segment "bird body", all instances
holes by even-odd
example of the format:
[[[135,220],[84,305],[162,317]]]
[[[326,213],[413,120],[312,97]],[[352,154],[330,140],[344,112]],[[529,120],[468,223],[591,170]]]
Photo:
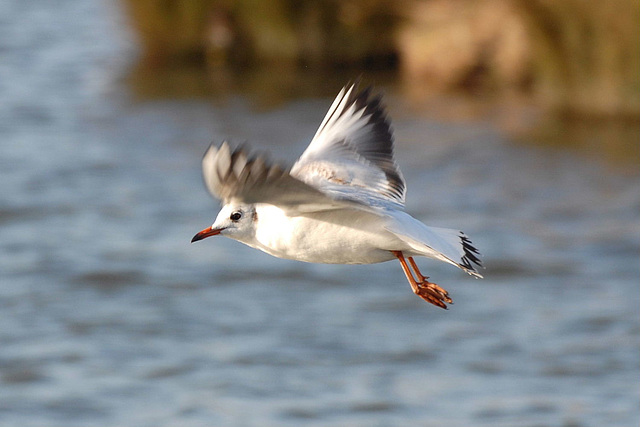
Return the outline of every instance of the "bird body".
[[[203,174],[208,190],[224,204],[213,224],[195,235],[191,242],[218,234],[226,236],[276,257],[307,262],[335,264],[371,264],[398,259],[414,293],[431,303],[446,309],[445,302],[452,302],[447,292],[421,274],[412,257],[422,256],[450,263],[477,277],[482,277],[472,264],[481,265],[478,252],[465,234],[457,230],[432,227],[425,225],[404,211],[406,183],[393,157],[393,140],[392,131],[379,97],[371,97],[369,88],[358,93],[354,84],[343,88],[329,110],[308,148],[289,171],[271,163],[263,156],[253,156],[243,147],[233,148],[225,141],[218,147],[211,145],[203,159]]]
[[[335,264],[366,264],[377,263],[394,259],[389,250],[403,246],[400,241],[390,232],[379,232],[384,228],[383,219],[373,214],[360,212],[350,209],[342,209],[318,212],[297,216],[288,216],[286,212],[276,207],[268,205],[257,205],[257,226],[254,238],[244,243],[277,257],[308,262]]]

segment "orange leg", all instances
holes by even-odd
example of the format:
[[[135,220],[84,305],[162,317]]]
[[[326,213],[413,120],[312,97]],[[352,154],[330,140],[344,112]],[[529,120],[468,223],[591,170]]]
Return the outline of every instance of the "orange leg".
[[[428,277],[423,276],[419,270],[413,258],[414,257],[408,257],[408,259],[413,269],[416,274],[418,279],[420,282],[424,282],[427,281]]]
[[[428,277],[422,275],[417,265],[412,257],[407,257],[420,283],[427,284],[431,287],[436,290],[444,296],[444,300],[449,303],[453,303],[454,302],[450,299],[447,291],[436,284],[428,281]]]
[[[446,309],[447,307],[445,303],[453,303],[447,291],[434,283],[429,282],[426,277],[422,275],[412,257],[409,257],[409,261],[419,281],[415,279],[401,251],[390,251],[396,256],[400,262],[403,270],[411,286],[414,293],[426,301],[439,307]]]

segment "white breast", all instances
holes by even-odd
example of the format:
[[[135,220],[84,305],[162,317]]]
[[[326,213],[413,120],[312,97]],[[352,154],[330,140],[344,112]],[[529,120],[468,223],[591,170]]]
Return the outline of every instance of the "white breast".
[[[382,220],[378,216],[364,212],[346,209],[312,213],[304,216],[288,217],[283,210],[271,205],[256,205],[257,219],[255,241],[246,243],[265,252],[277,257],[315,263],[361,264],[376,263],[395,259],[390,250],[400,250],[406,245],[392,234],[385,230]]]

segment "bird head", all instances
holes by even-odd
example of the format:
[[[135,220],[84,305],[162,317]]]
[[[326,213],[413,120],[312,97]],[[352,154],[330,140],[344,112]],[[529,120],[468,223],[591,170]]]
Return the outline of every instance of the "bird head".
[[[253,205],[234,203],[228,203],[222,207],[213,224],[199,232],[192,238],[192,243],[215,235],[222,235],[236,240],[243,241],[250,239],[255,235],[255,224],[257,217],[255,206]]]

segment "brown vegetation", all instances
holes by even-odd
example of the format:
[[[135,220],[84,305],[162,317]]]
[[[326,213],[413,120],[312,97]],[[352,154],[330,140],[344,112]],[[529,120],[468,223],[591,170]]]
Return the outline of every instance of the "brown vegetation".
[[[199,0],[177,1],[155,0],[124,0],[143,48],[142,63],[145,68],[187,62],[214,69],[261,64],[322,69],[352,67],[364,70],[399,67],[405,82],[425,94],[467,91],[503,96],[524,94],[547,108],[574,115],[623,116],[638,119],[640,112],[640,3],[634,0],[613,0],[606,2],[590,2],[586,0],[405,0],[298,1],[290,0]]]

